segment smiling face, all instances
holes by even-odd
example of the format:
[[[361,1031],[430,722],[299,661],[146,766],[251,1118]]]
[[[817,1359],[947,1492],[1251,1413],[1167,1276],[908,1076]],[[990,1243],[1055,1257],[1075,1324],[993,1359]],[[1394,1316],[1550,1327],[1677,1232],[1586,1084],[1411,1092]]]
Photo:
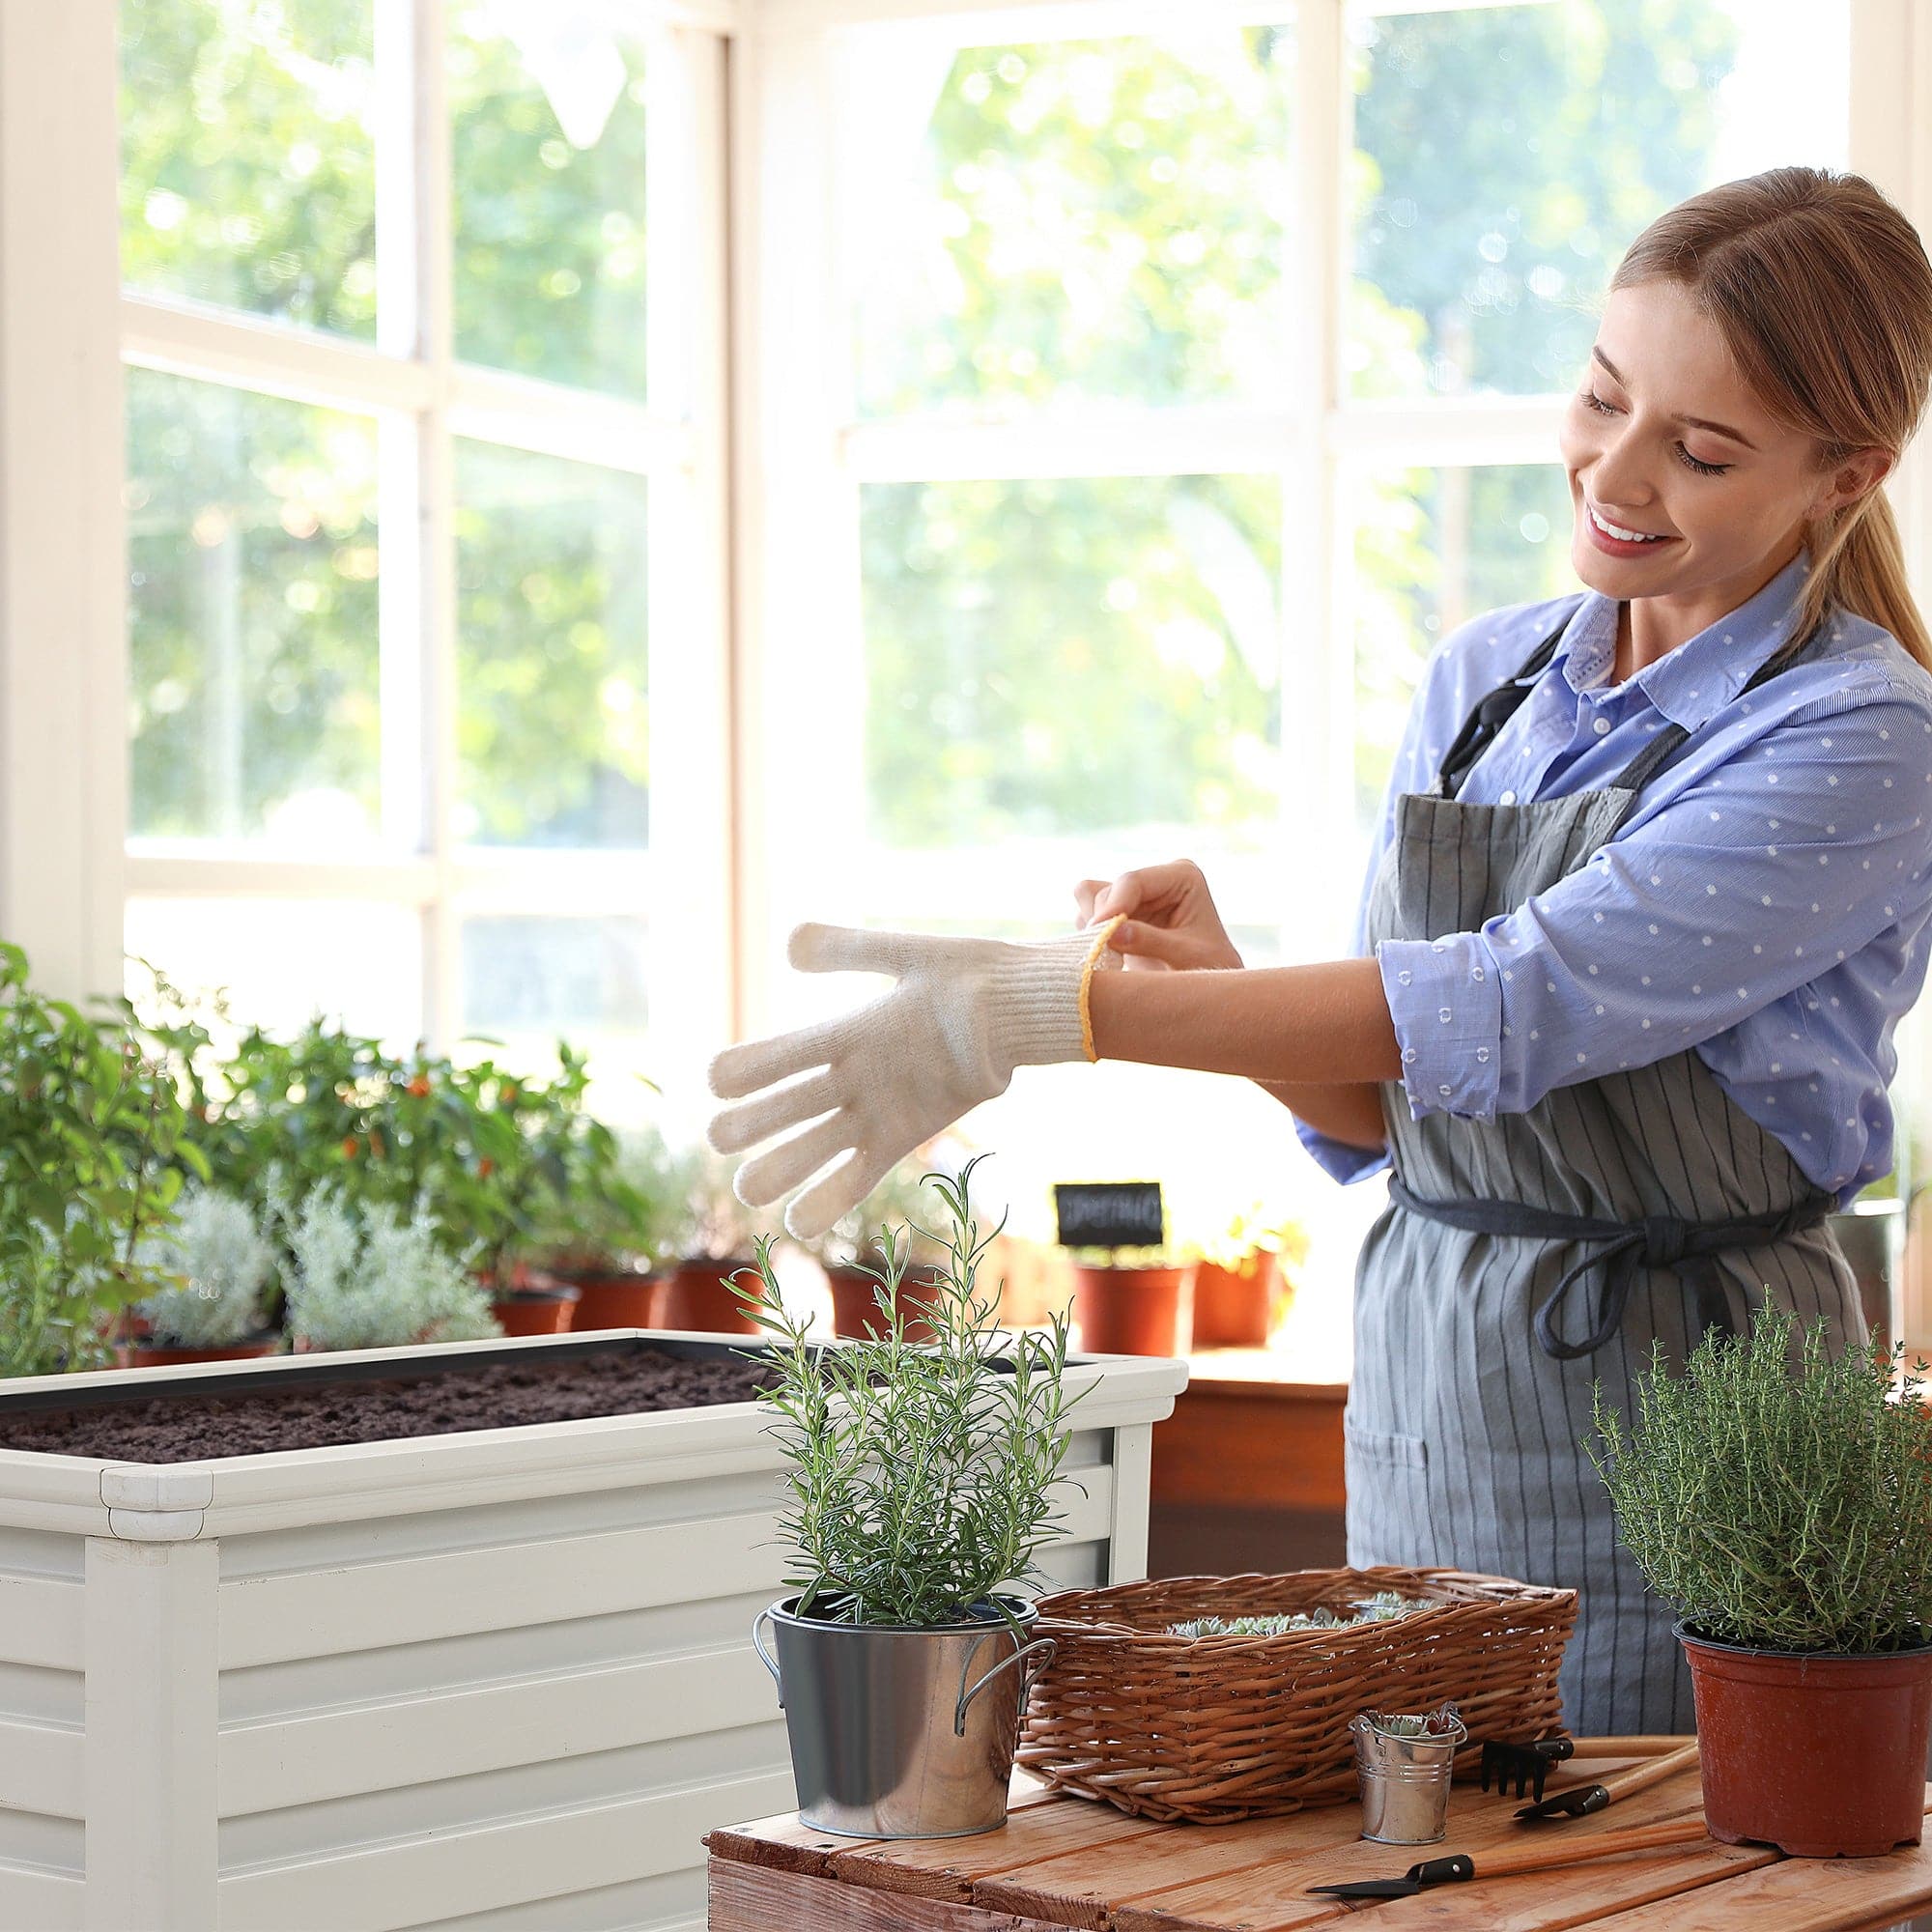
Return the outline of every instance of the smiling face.
[[[1890,466],[1883,451],[1864,451],[1830,472],[1813,467],[1813,439],[1776,421],[1749,392],[1718,328],[1678,282],[1658,279],[1615,291],[1608,297],[1594,351],[1565,414],[1559,440],[1574,503],[1572,563],[1583,583],[1613,599],[1632,600],[1638,665],[1684,641],[1748,599],[1804,548],[1808,521],[1865,493]]]

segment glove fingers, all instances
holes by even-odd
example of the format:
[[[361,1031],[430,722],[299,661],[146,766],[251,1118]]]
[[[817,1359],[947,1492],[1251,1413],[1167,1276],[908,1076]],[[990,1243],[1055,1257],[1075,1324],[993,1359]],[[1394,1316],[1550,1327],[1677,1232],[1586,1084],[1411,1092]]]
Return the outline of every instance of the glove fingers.
[[[739,1098],[810,1068],[829,1065],[847,1025],[843,1019],[821,1022],[781,1036],[726,1047],[711,1060],[707,1081],[714,1095],[722,1099]]]
[[[870,930],[809,923],[795,926],[788,939],[787,954],[790,964],[799,970],[814,972],[849,971],[900,974],[919,951],[924,935]]]
[[[822,1235],[869,1195],[890,1170],[891,1162],[857,1149],[828,1175],[795,1198],[786,1210],[783,1221],[788,1232],[801,1240],[810,1240]]]
[[[829,1069],[822,1069],[801,1081],[767,1092],[738,1105],[720,1110],[707,1124],[706,1137],[715,1151],[728,1155],[755,1146],[837,1107],[841,1101],[836,1075]]]
[[[841,1111],[742,1165],[733,1183],[739,1201],[753,1208],[764,1208],[819,1171],[830,1159],[854,1144],[860,1131],[855,1118]]]

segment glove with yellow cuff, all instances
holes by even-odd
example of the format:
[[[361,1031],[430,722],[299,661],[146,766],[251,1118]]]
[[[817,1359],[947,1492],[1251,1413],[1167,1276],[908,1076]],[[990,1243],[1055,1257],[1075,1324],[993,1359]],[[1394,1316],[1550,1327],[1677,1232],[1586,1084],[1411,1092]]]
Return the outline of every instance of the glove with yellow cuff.
[[[815,1238],[865,1199],[907,1153],[1007,1088],[1017,1065],[1094,1059],[1089,1006],[1091,974],[1122,964],[1107,943],[1119,920],[1048,941],[1024,943],[802,924],[789,935],[788,958],[799,970],[891,974],[898,983],[854,1012],[776,1037],[728,1047],[710,1063],[709,1085],[716,1097],[740,1102],[717,1112],[706,1130],[713,1149],[725,1155],[754,1148],[809,1122],[815,1122],[743,1163],[734,1181],[735,1192],[747,1206],[764,1207],[810,1179],[847,1149],[849,1156],[789,1203],[783,1224],[799,1239]]]

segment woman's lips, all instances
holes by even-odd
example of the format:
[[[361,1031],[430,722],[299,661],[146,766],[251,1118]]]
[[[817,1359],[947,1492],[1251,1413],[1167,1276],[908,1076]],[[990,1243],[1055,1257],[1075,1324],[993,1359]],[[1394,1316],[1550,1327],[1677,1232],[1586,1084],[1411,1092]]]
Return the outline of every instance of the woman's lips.
[[[1594,545],[1606,554],[1624,558],[1647,554],[1660,551],[1677,538],[1663,535],[1649,541],[1633,541],[1613,536],[1602,526],[1588,501],[1585,497],[1582,502],[1585,524]]]

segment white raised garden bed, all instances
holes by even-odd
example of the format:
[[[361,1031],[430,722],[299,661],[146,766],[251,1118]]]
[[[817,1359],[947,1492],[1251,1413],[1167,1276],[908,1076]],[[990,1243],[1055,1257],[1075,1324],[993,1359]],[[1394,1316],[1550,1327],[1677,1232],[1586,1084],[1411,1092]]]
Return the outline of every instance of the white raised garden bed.
[[[783,1552],[773,1543],[780,1462],[756,1404],[735,1405],[157,1465],[0,1449],[0,1927],[48,1932],[343,1932],[435,1925],[441,1932],[551,1932],[703,1924],[702,1833],[793,1804],[783,1720],[748,1639],[753,1614],[780,1593]],[[1186,1379],[1181,1363],[1108,1356],[1068,1373],[1092,1390],[1074,1410],[1066,1536],[1046,1561],[1056,1588],[1138,1578],[1145,1574],[1151,1433]],[[45,1394],[324,1374],[431,1358],[634,1345],[641,1330],[501,1342],[25,1380],[0,1385],[0,1414]],[[739,1341],[649,1338],[714,1353]]]

